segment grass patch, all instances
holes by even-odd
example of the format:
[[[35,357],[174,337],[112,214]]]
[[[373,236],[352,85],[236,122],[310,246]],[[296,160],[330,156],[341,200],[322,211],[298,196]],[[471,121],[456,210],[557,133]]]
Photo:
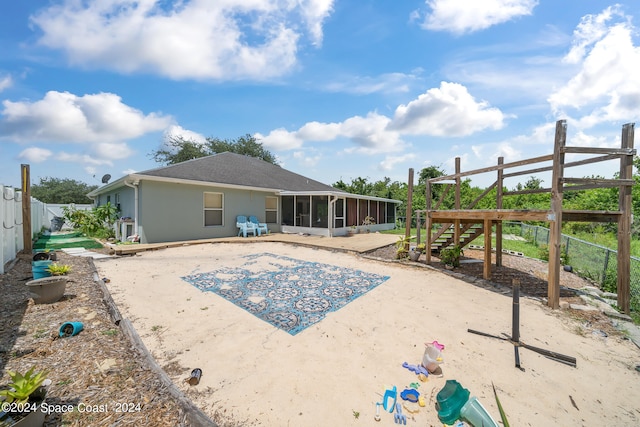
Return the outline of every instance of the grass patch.
[[[94,239],[84,236],[78,232],[73,233],[52,235],[40,235],[34,244],[32,249],[39,250],[55,250],[67,248],[75,248],[82,247],[88,249],[94,249],[103,248],[102,244]]]

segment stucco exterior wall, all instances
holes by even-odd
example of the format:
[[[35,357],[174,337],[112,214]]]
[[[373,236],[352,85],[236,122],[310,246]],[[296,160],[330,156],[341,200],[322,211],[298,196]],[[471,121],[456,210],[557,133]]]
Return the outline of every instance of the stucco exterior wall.
[[[151,181],[141,181],[139,185],[139,230],[141,243],[153,243],[233,236],[237,235],[236,219],[237,215],[255,215],[261,222],[265,222],[265,197],[276,195],[272,192],[265,192],[181,184],[163,183]],[[223,193],[223,226],[204,226],[204,196],[205,192]],[[269,229],[274,232],[279,231],[280,226],[275,224],[269,224]]]

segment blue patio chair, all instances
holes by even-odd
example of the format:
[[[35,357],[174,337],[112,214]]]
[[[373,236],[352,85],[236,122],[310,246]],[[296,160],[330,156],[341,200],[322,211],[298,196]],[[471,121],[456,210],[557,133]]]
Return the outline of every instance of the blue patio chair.
[[[243,235],[243,237],[247,237],[247,233],[252,233],[255,237],[257,228],[254,224],[248,221],[246,216],[240,215],[237,217],[237,221],[236,225],[239,229],[238,236]],[[258,235],[260,235],[259,230],[258,231]]]
[[[249,222],[254,225],[254,226],[258,231],[258,235],[260,236],[262,232],[263,232],[268,235],[269,231],[266,223],[260,223],[256,216],[249,216]]]

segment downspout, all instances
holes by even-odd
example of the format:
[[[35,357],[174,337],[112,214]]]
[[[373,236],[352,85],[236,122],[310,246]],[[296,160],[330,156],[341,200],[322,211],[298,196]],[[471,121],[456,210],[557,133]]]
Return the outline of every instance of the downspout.
[[[138,223],[139,209],[139,180],[134,181],[130,183],[125,180],[123,182],[125,185],[134,189],[134,228],[136,236],[140,236],[139,229],[139,221]]]

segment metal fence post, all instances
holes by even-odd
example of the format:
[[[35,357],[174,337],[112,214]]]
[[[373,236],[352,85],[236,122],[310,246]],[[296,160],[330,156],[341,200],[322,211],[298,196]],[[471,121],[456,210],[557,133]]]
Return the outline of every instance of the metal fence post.
[[[605,255],[604,268],[601,281],[601,286],[604,286],[606,279],[607,272],[609,260],[610,252],[612,252],[608,249],[605,249]]]

